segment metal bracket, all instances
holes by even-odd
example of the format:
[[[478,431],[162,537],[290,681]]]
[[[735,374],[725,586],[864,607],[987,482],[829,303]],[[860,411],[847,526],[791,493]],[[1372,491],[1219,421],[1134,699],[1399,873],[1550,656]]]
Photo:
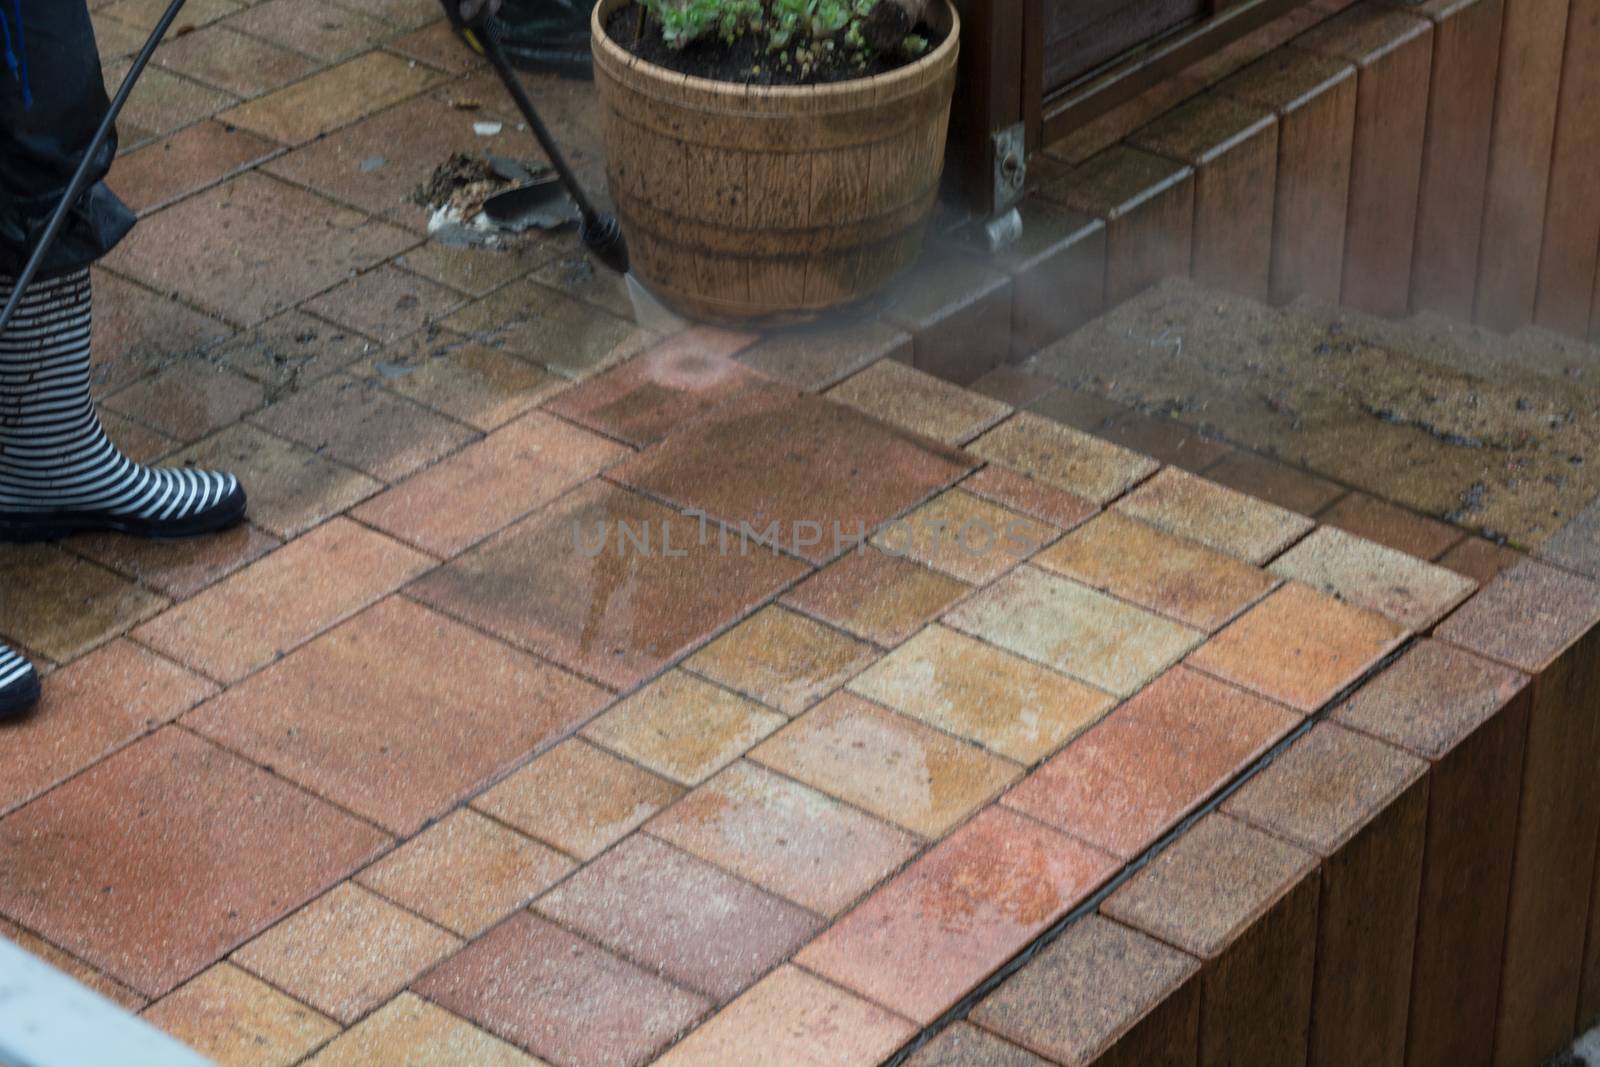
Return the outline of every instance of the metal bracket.
[[[1003,216],[1021,201],[1025,189],[1027,170],[1026,143],[1026,128],[1023,122],[1010,126],[992,133],[994,165],[992,218]]]

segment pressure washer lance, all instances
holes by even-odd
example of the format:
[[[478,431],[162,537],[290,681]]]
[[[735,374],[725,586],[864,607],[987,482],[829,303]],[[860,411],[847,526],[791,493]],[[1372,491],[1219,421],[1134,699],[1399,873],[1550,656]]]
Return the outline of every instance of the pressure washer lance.
[[[51,249],[67,216],[86,188],[92,163],[114,130],[116,121],[156,49],[185,5],[186,0],[173,0],[138,54],[83,155],[62,199],[54,211],[14,284],[10,297],[0,315],[0,336],[4,332]]]
[[[578,179],[535,109],[520,80],[505,57],[494,21],[485,12],[468,24],[461,18],[458,0],[440,0],[453,26],[469,45],[479,46],[516,104],[581,215],[580,237],[584,245],[604,266],[621,275],[627,275],[629,268],[628,249],[619,225],[614,216],[599,211],[588,197]]]

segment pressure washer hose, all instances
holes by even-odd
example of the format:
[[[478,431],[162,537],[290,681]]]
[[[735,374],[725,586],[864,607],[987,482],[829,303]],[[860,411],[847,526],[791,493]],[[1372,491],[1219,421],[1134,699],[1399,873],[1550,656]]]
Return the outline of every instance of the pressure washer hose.
[[[469,34],[468,43],[477,42],[535,136],[541,147],[581,214],[580,238],[587,249],[604,265],[618,274],[627,275],[629,268],[628,248],[616,218],[600,211],[588,197],[577,176],[537,112],[523,85],[505,56],[493,20],[485,17],[470,25],[461,20],[456,0],[441,0],[452,23],[460,33]]]

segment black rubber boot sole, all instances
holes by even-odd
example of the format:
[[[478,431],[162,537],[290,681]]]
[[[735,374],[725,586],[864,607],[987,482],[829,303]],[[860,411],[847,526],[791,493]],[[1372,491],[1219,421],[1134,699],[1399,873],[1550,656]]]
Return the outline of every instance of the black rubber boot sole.
[[[40,696],[40,683],[37,673],[31,670],[25,676],[5,687],[0,689],[0,723],[23,718],[37,703]]]
[[[239,485],[230,495],[204,511],[179,519],[145,519],[110,515],[102,511],[49,513],[45,514],[0,513],[0,543],[31,543],[58,540],[75,534],[95,532],[117,532],[148,540],[167,541],[187,540],[223,531],[240,523],[246,514],[247,498],[243,487]]]

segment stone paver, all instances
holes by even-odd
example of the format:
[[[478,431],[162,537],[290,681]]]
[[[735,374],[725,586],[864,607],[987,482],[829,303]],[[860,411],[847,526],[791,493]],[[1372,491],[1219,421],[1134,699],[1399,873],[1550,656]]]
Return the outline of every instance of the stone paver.
[[[0,733],[0,763],[7,771],[0,783],[0,811],[12,809],[118,747],[161,724],[168,722],[216,692],[215,685],[127,640],[116,640],[54,672],[38,713]]]
[[[912,1023],[795,967],[786,966],[773,973],[657,1061],[665,1067],[714,1067],[734,1063],[758,1067],[839,1067],[843,1065],[877,1063],[916,1032]]]
[[[533,751],[567,734],[606,702],[605,691],[403,598],[389,598],[317,639],[187,716],[186,725],[399,834],[409,834],[472,794]],[[447,659],[455,669],[438,670]]]
[[[584,737],[685,786],[698,785],[786,723],[786,717],[747,699],[683,671],[673,671],[621,702],[583,729]]]
[[[908,515],[887,525],[873,540],[875,546],[888,553],[917,561],[969,584],[986,584],[1014,567],[1056,538],[1057,529],[958,489],[944,493]]]
[[[362,872],[356,880],[359,884],[463,937],[473,937],[535,898],[576,868],[573,861],[553,850],[469,809],[453,813]]]
[[[930,620],[939,615],[968,591],[967,585],[928,568],[874,548],[850,552],[798,586],[783,598],[783,603],[882,646],[892,646],[904,641]]]
[[[979,744],[1026,766],[1041,761],[1113,707],[1114,699],[1104,692],[938,625],[929,627],[851,682],[850,691]]]
[[[939,838],[999,793],[1021,772],[1016,765],[847,693],[830,698],[755,749],[750,758],[925,837]]]
[[[917,841],[909,835],[817,790],[753,763],[740,761],[646,824],[649,832],[820,914],[837,915],[917,852]]]
[[[402,231],[294,186],[252,171],[147,218],[106,261],[107,265],[163,292],[182,291],[193,302],[240,325],[253,325],[341,281],[352,272],[367,269],[409,248],[416,241]],[[235,253],[248,247],[250,256]]]
[[[952,445],[964,444],[1011,413],[1009,405],[971,392],[892,360],[880,361],[831,390],[827,395],[884,421]]]
[[[1116,505],[1125,514],[1254,564],[1263,564],[1313,528],[1313,520],[1182,471],[1168,468]]]
[[[731,999],[805,943],[823,926],[822,920],[711,865],[647,835],[635,835],[540,899],[534,910],[665,976],[718,1002]]]
[[[1244,563],[1115,512],[1107,512],[1074,531],[1036,557],[1036,565],[1163,614],[1200,630],[1215,631],[1275,586],[1271,576]]]
[[[1438,621],[1476,590],[1476,583],[1441,566],[1429,564],[1385,546],[1332,527],[1322,527],[1292,548],[1269,567],[1274,574],[1304,583],[1341,600],[1374,611],[1407,628],[1422,632]]]
[[[1404,939],[1415,928],[1415,982],[1446,1004],[1457,945],[1491,972],[1498,954],[1455,888],[1504,869],[1518,828],[1557,809],[1515,782],[1474,793],[1484,818],[1463,818],[1467,769],[1520,766],[1523,719],[1533,728],[1561,679],[1542,677],[1599,615],[1591,589],[1457,528],[1302,471],[1329,471],[1319,430],[1265,458],[1216,441],[1194,408],[1084,352],[1076,386],[1000,367],[966,390],[927,375],[974,353],[1021,355],[1043,321],[1093,312],[1030,307],[1047,282],[1131,286],[1158,233],[1202,182],[1163,162],[1113,151],[1096,173],[1115,203],[1103,250],[1081,263],[1083,218],[1025,207],[1043,225],[1018,253],[935,278],[883,320],[769,335],[644,322],[628,282],[595,268],[566,231],[462,249],[427,238],[429,210],[413,196],[451,152],[540,155],[481,58],[467,52],[428,0],[191,0],[124,120],[113,182],[142,224],[98,270],[93,392],[117,441],[141,459],[236,469],[251,494],[250,523],[222,537],[180,546],[107,536],[0,549],[0,634],[49,671],[39,711],[0,732],[0,933],[230,1065],[876,1067],[1157,840],[1181,827],[1172,847],[911,1061],[914,1067],[1037,1067],[1047,1062],[1292,1062],[1304,1058],[1306,999],[1398,1049],[1410,947],[1345,936],[1370,920]],[[1440,621],[1443,637],[1539,674],[1533,715],[1486,698],[1481,675],[1431,664],[1440,685],[1385,663],[1401,640]],[[592,86],[529,75],[528,83],[581,172],[598,182],[600,110]],[[1249,767],[1304,717],[1386,670],[1227,803],[1190,827],[1184,818]],[[96,2],[109,77],[123,71],[162,0]],[[1577,932],[1587,868],[1540,878],[1557,819],[1538,850],[1518,844],[1512,913],[1546,882],[1574,883],[1564,928]],[[1361,1005],[1329,974],[1369,974],[1384,1003]],[[1323,1060],[1342,1038],[1337,1027],[1309,1028]],[[1412,430],[1362,416],[1380,445]]]
[[[625,483],[760,536],[774,526],[773,540],[814,563],[842,553],[881,524],[962,477],[972,465],[961,454],[880,424],[841,404],[769,388],[726,403],[710,416],[622,464],[613,474]]]
[[[647,1062],[669,1042],[707,1012],[709,1002],[542,919],[521,912],[426,976],[416,989],[428,999],[551,1062],[576,1067],[637,1067]]]
[[[701,544],[699,521],[643,497],[601,482],[590,482],[417,582],[410,589],[419,599],[514,643],[620,689],[634,686],[731,623],[804,573],[803,565],[766,549],[720,551],[715,531]]]
[[[686,667],[728,687],[747,694],[791,716],[799,714],[817,700],[840,686],[877,654],[871,646],[830,629],[799,614],[780,607],[768,607],[686,660]]]
[[[221,955],[354,869],[389,842],[381,832],[247,762],[175,727],[166,727],[0,821],[0,912],[46,937],[148,996],[160,996],[217,960]]]
[[[580,740],[569,740],[554,748],[476,799],[474,807],[579,859],[590,860],[678,798],[683,789]]]
[[[973,1022],[1056,1063],[1079,1065],[1092,1064],[1114,1046],[1134,1051],[1134,1062],[1192,1062],[1198,1025],[1198,961],[1138,932],[1093,915],[1074,926],[975,1009]]]
[[[1288,709],[1183,669],[1169,673],[1073,742],[1008,794],[1003,803],[1126,859],[1132,859],[1292,728],[1297,717]]]
[[[461,946],[461,940],[348,882],[315,901],[234,953],[232,961],[347,1025],[396,994],[419,973]]]
[[[214,1061],[246,1067],[265,1067],[293,1063],[340,1032],[339,1024],[228,962],[211,968],[142,1012],[145,1021],[162,1029]]]
[[[1191,665],[1308,713],[1317,710],[1397,646],[1406,633],[1403,628],[1373,613],[1343,603],[1293,581],[1274,592],[1201,647],[1188,659]]]
[[[1111,857],[1003,809],[991,809],[972,821],[803,950],[797,958],[801,964],[923,1024],[930,1023],[980,980],[1093,890],[1117,866]]]
[[[977,455],[1015,470],[1055,488],[1085,497],[1101,505],[1116,497],[1157,471],[1158,464],[1149,458],[1030,413],[1022,413],[976,440],[969,448]]]
[[[1067,673],[1121,696],[1130,695],[1184,656],[1204,638],[1200,632],[1116,600],[1077,583],[1035,568],[1023,567],[985,589],[945,617],[949,625],[1042,664]]]
[[[411,993],[403,993],[325,1047],[307,1063],[308,1067],[365,1067],[372,1064],[414,1062],[434,1067],[546,1067],[542,1062]]]

